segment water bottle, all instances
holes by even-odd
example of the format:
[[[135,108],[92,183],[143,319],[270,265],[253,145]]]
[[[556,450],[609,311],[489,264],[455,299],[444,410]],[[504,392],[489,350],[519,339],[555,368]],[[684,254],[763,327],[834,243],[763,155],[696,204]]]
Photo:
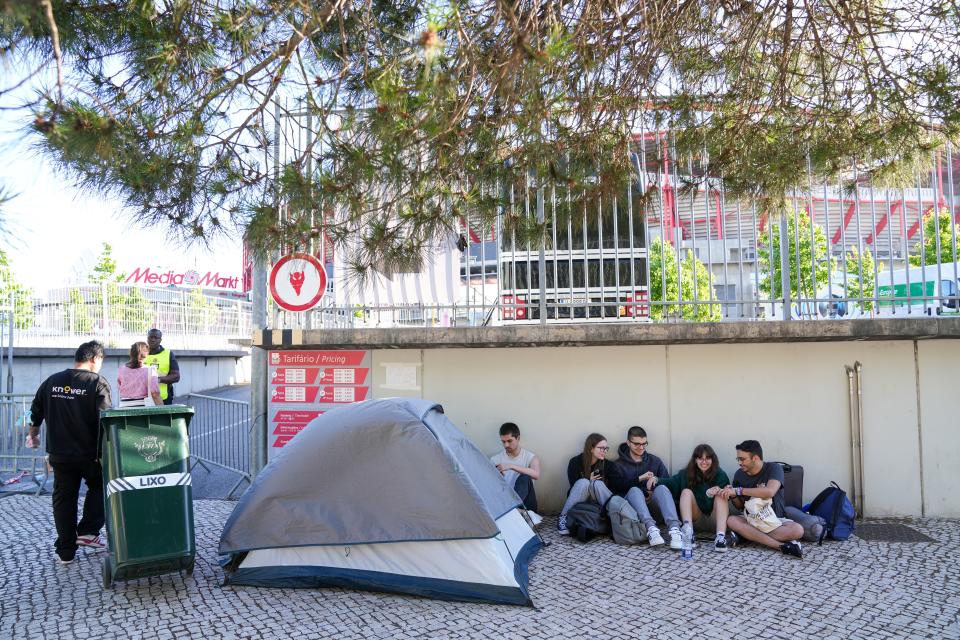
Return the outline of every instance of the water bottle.
[[[693,530],[692,526],[689,522],[685,522],[682,528],[682,543],[680,557],[683,560],[693,560]]]

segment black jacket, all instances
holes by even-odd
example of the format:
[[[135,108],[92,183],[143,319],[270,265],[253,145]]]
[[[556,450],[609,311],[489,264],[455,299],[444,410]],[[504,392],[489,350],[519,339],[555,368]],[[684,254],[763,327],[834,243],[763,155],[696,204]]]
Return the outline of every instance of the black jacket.
[[[613,493],[618,494],[626,490],[624,488],[625,480],[616,465],[611,461],[604,459],[598,463],[595,467],[601,469],[601,478],[604,483]],[[567,470],[567,475],[571,488],[575,482],[580,479],[589,479],[589,475],[584,476],[582,465],[582,454],[579,454],[570,459]]]
[[[632,459],[627,443],[622,443],[618,448],[618,459],[614,462],[623,478],[623,491],[617,493],[625,494],[631,487],[639,487],[646,496],[648,492],[646,486],[646,482],[640,483],[637,478],[648,471],[652,471],[655,477],[666,477],[670,475],[665,464],[658,456],[645,452],[640,462],[636,462]]]
[[[71,368],[52,375],[40,385],[31,406],[31,423],[36,426],[46,421],[46,451],[51,455],[92,460],[98,459],[99,411],[111,408],[112,403],[109,383],[105,377],[87,370]]]

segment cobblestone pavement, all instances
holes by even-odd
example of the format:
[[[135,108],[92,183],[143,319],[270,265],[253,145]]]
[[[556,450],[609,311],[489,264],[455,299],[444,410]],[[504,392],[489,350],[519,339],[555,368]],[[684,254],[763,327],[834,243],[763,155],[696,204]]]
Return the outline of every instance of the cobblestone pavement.
[[[807,547],[803,561],[753,546],[718,555],[701,543],[691,564],[666,548],[618,547],[608,540],[596,540],[584,545],[556,535],[549,517],[541,528],[552,545],[540,552],[530,567],[530,589],[536,608],[450,603],[410,597],[332,589],[290,590],[219,586],[223,575],[214,556],[219,533],[235,503],[215,501],[195,502],[198,558],[195,576],[184,579],[175,574],[119,584],[107,592],[101,587],[100,553],[80,553],[74,565],[58,566],[52,551],[53,529],[49,497],[11,496],[0,500],[0,638],[205,638],[615,638],[960,638],[960,529],[958,521],[927,519],[907,523],[936,540],[932,543],[836,542]]]

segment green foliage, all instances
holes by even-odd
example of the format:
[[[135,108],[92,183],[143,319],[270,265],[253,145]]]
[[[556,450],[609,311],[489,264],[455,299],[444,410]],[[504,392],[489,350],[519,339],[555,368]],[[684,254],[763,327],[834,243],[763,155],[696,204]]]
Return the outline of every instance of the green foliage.
[[[826,290],[831,281],[834,285],[846,283],[846,296],[852,299],[873,297],[875,289],[874,260],[869,248],[864,248],[862,256],[855,245],[851,245],[844,257],[846,276],[839,270],[836,258],[828,254],[828,240],[822,226],[815,224],[811,226],[810,218],[806,211],[791,213],[781,209],[781,216],[786,216],[788,245],[787,255],[790,272],[790,295],[795,305],[800,298],[809,299],[829,295]],[[781,248],[779,220],[773,219],[770,224],[776,225],[770,242],[766,233],[763,238],[766,242],[759,245],[757,250],[758,268],[763,275],[758,283],[760,292],[776,301],[783,298]],[[874,303],[864,299],[863,311],[874,310]],[[881,272],[884,267],[882,263],[877,267]]]
[[[24,2],[0,0],[0,48],[24,77],[33,72],[38,98],[29,104],[29,130],[46,156],[90,190],[118,195],[139,222],[167,225],[176,238],[201,241],[238,229],[256,253],[302,248],[322,233],[356,250],[348,259],[358,267],[414,263],[465,216],[487,225],[503,211],[505,229],[540,243],[543,236],[518,210],[521,191],[550,183],[592,196],[617,193],[631,177],[627,151],[637,130],[672,130],[677,152],[694,154],[707,177],[724,177],[728,195],[761,195],[777,205],[790,188],[806,186],[808,168],[817,177],[847,177],[852,157],[878,175],[895,176],[897,167],[912,164],[960,132],[960,60],[954,52],[960,29],[954,5],[915,2],[907,11],[895,3],[754,4],[710,0],[698,3],[568,3],[428,2],[380,0],[278,3],[271,0],[136,0],[128,3]],[[292,130],[306,112],[312,117],[313,136]],[[268,155],[276,148],[283,159],[278,182]],[[0,108],[18,99],[22,92],[0,93]],[[63,83],[54,83],[57,62],[63,62]],[[335,111],[341,124],[326,129]]]
[[[941,208],[936,216],[932,211],[923,216],[923,235],[922,246],[919,239],[921,234],[917,234],[918,241],[911,250],[912,254],[909,258],[910,266],[921,266],[921,261],[927,265],[942,263],[949,264],[955,262],[955,252],[960,256],[960,246],[956,246],[960,239],[960,225],[952,224],[949,211],[945,208]]]
[[[144,333],[153,325],[153,307],[138,287],[131,287],[128,293],[122,303],[122,325],[125,332],[132,333]]]
[[[867,298],[874,298],[876,281],[875,272],[875,263],[870,249],[865,247],[861,256],[856,246],[851,245],[845,256],[845,267],[847,275],[847,296],[852,299],[858,298],[863,299],[861,306],[863,311],[870,312],[875,309],[875,303]],[[876,271],[880,273],[884,271],[885,265],[881,261],[876,267]]]
[[[81,288],[74,287],[69,289],[68,300],[63,309],[64,317],[64,327],[72,333],[77,334],[88,334],[92,327],[92,322],[88,308],[88,304]]]
[[[215,303],[203,294],[201,288],[195,288],[190,291],[186,298],[185,319],[185,328],[188,333],[203,334],[208,332],[210,327],[218,321],[219,311]]]
[[[0,306],[5,307],[10,306],[12,296],[14,319],[14,326],[18,329],[24,329],[32,327],[34,322],[33,291],[17,281],[16,276],[9,262],[9,258],[4,251],[0,250]]]
[[[98,285],[98,309],[106,309],[107,317],[107,325],[125,324],[126,316],[126,297],[120,290],[120,284],[126,275],[117,273],[117,265],[112,256],[112,248],[110,244],[103,243],[101,253],[95,266],[88,276],[89,283]],[[109,325],[104,328],[109,329]]]
[[[830,271],[835,271],[835,262],[833,258],[828,258],[828,247],[826,234],[820,225],[813,225],[812,232],[810,218],[806,211],[794,214],[781,208],[780,215],[786,216],[791,297],[795,301],[798,297],[811,298],[828,283]],[[757,249],[758,268],[762,276],[759,282],[759,290],[767,296],[771,296],[775,300],[783,298],[782,282],[781,235],[779,231],[779,219],[771,217],[770,224],[774,226],[772,239],[765,233]]]
[[[117,272],[117,264],[112,255],[112,249],[111,245],[107,243],[103,243],[103,247],[97,263],[89,275],[90,282],[97,283],[105,282],[120,283],[124,280],[125,274]]]
[[[712,296],[712,276],[706,266],[690,252],[678,267],[678,256],[672,244],[668,242],[664,243],[659,237],[654,239],[649,251],[650,261],[650,300],[655,303],[677,301],[709,300]],[[688,321],[711,322],[721,320],[721,303],[707,304],[700,302],[696,304],[650,304],[650,318],[655,321],[661,321],[672,318],[681,318]]]

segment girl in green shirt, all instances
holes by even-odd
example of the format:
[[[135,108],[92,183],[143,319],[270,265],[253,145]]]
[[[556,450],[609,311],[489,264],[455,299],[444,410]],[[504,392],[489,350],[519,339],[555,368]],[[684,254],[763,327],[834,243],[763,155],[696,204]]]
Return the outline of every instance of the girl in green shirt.
[[[716,453],[709,444],[700,444],[695,448],[685,469],[670,477],[652,478],[648,481],[648,491],[659,483],[669,488],[675,499],[679,500],[679,508],[681,519],[685,524],[690,523],[695,530],[716,530],[714,546],[715,551],[722,552],[727,550],[726,530],[729,508],[727,500],[713,498],[730,483],[728,476],[720,467]]]

